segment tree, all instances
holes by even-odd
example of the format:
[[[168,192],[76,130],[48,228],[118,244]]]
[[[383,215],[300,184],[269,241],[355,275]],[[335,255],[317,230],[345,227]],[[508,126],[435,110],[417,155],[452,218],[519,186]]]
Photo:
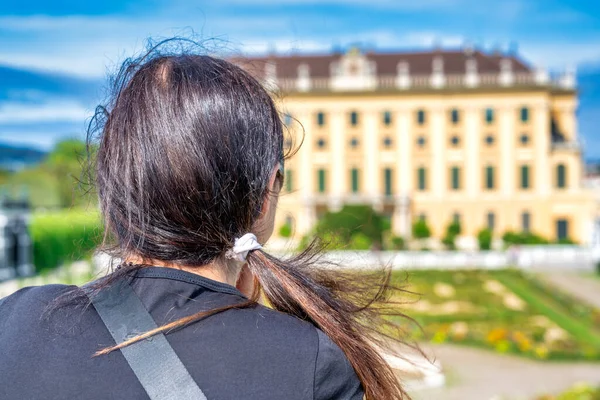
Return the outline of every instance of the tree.
[[[442,242],[448,249],[452,250],[456,250],[456,242],[455,244],[456,239],[460,234],[462,229],[460,223],[457,221],[453,221],[447,226],[446,233],[442,241]]]
[[[479,232],[477,236],[478,241],[480,250],[489,250],[491,249],[492,241],[493,238],[492,231],[486,228],[479,231]]]
[[[93,178],[88,174],[87,161],[87,152],[86,143],[77,139],[67,139],[57,143],[41,167],[56,177],[58,185],[57,189],[62,207],[70,207],[76,205],[86,205],[95,200],[95,196],[91,195],[93,186],[90,181]],[[96,149],[91,149],[93,153]]]
[[[316,235],[322,238],[330,238],[334,235],[340,243],[346,245],[350,244],[353,235],[360,233],[370,240],[373,246],[381,248],[383,233],[386,228],[386,224],[385,219],[374,211],[371,207],[362,205],[347,205],[337,212],[327,212],[318,222],[316,226]]]

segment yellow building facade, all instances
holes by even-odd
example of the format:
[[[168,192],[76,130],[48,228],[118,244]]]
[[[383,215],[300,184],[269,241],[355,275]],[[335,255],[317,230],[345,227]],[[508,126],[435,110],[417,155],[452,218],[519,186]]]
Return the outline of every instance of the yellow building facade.
[[[291,224],[296,238],[309,233],[322,213],[339,209],[346,204],[366,204],[390,218],[394,235],[410,238],[412,223],[419,218],[426,220],[434,237],[441,238],[451,221],[458,220],[462,227],[460,247],[474,247],[476,233],[487,226],[498,238],[506,231],[528,231],[553,240],[568,238],[586,244],[593,236],[596,201],[590,191],[583,187],[582,151],[576,124],[577,95],[572,72],[551,80],[545,71],[531,69],[515,55],[488,54],[470,49],[413,53],[366,53],[353,49],[345,53],[310,56],[275,56],[248,60],[248,66],[267,86],[275,91],[289,135],[286,147],[302,146],[286,163],[286,189],[280,199],[277,225]]]

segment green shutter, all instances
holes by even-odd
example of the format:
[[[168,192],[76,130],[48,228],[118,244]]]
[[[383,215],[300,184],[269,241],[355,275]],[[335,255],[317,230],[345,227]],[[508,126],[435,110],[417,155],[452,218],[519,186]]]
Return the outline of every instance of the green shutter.
[[[485,119],[488,124],[489,124],[493,123],[494,119],[494,110],[491,108],[487,108],[485,111]]]
[[[426,190],[426,172],[425,168],[422,167],[418,169],[418,186],[419,190],[423,191]]]
[[[319,193],[325,193],[326,189],[326,171],[323,169],[319,169],[318,172],[318,187]]]
[[[392,171],[389,167],[384,170],[385,190],[385,195],[387,196],[391,196],[392,194]]]
[[[460,168],[458,167],[452,167],[451,172],[452,189],[455,190],[459,190],[460,188]]]
[[[319,112],[317,115],[317,122],[319,126],[323,126],[325,123],[325,116],[323,112]]]
[[[358,169],[354,168],[351,171],[351,184],[352,192],[354,193],[358,193],[359,189],[359,178],[358,173],[359,175]]]
[[[561,164],[557,166],[557,187],[561,189],[565,188],[566,186],[566,169],[565,165]]]
[[[521,188],[523,189],[527,189],[530,187],[529,170],[529,166],[521,166]]]
[[[522,122],[527,122],[529,119],[529,112],[528,108],[524,107],[522,107],[520,113],[520,118]]]
[[[489,189],[494,189],[495,185],[494,178],[494,167],[490,166],[489,166],[487,167],[486,168],[486,188]]]

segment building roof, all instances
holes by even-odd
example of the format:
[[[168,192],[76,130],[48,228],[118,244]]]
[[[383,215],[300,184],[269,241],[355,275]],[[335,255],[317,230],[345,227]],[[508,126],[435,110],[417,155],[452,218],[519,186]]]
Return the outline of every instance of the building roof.
[[[435,58],[443,60],[443,74],[451,74],[464,75],[466,71],[467,60],[475,60],[478,74],[496,74],[501,72],[501,60],[510,60],[511,69],[515,73],[522,73],[532,72],[531,68],[514,54],[485,53],[479,50],[470,51],[466,50],[453,51],[443,50],[433,50],[431,51],[409,52],[391,52],[383,53],[371,52],[361,53],[367,60],[374,63],[376,74],[380,76],[396,75],[399,63],[406,62],[410,75],[431,75],[433,71],[433,66]],[[250,71],[258,78],[263,78],[265,74],[265,65],[270,64],[275,66],[275,73],[277,78],[296,78],[298,74],[298,66],[307,65],[310,72],[310,78],[326,78],[331,77],[331,66],[333,62],[340,61],[349,53],[337,53],[310,55],[272,55],[261,57],[236,58],[234,61]]]

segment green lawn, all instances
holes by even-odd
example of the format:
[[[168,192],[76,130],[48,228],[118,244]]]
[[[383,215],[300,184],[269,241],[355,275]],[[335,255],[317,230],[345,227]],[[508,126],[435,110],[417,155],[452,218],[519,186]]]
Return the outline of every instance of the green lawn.
[[[416,319],[423,329],[421,333],[416,327],[413,331],[415,338],[430,340],[434,342],[450,342],[489,348],[501,353],[515,353],[542,359],[600,359],[600,311],[585,305],[520,271],[514,270],[487,271],[482,270],[420,270],[408,272],[408,288],[421,294],[419,301],[403,306],[403,311]],[[403,282],[407,272],[395,272],[394,279],[399,283]]]

